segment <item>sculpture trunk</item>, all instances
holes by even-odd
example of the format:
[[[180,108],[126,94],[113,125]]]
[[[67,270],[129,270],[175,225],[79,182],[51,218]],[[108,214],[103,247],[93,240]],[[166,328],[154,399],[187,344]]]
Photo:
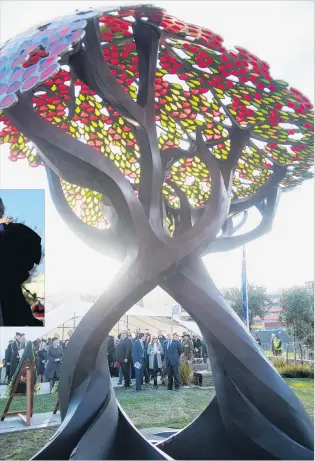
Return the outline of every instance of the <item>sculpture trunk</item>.
[[[176,459],[187,459],[187,448],[192,442],[195,449],[189,451],[193,459],[313,459],[313,429],[311,421],[300,401],[275,369],[234,311],[228,306],[210,278],[201,260],[195,257],[190,257],[182,262],[177,272],[170,276],[161,285],[191,316],[198,324],[208,347],[216,392],[216,396],[202,416],[177,435],[158,446]]]
[[[199,256],[188,256],[170,270],[156,270],[156,274],[143,280],[143,267],[156,266],[151,262],[146,264],[138,259],[126,261],[123,274],[110,289],[101,296],[81,322],[73,335],[66,351],[62,368],[59,392],[62,420],[62,424],[48,445],[33,459],[91,459],[168,459],[168,455],[175,459],[312,459],[312,424],[302,405],[269,361],[233,310],[226,304],[210,278]],[[216,391],[216,396],[201,416],[185,429],[165,442],[155,447],[143,438],[116,402],[111,382],[107,359],[107,335],[111,329],[132,305],[159,284],[189,313],[199,325],[208,348]],[[136,456],[132,455],[135,443],[137,447]],[[194,449],[187,455],[188,449],[193,443]]]

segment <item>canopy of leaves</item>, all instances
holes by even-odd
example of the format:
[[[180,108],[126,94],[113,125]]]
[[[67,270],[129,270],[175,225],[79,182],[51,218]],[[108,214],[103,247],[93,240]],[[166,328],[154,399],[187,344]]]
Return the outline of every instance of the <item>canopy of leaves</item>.
[[[275,165],[289,166],[280,186],[288,190],[310,177],[309,168],[313,163],[313,118],[312,105],[306,97],[287,83],[273,78],[267,63],[240,47],[230,50],[224,46],[222,37],[204,28],[185,23],[169,15],[161,8],[145,6],[130,7],[76,13],[33,28],[4,44],[0,49],[0,143],[10,144],[10,160],[15,161],[26,158],[32,168],[41,165],[42,161],[33,143],[10,122],[6,115],[6,109],[17,103],[21,93],[32,92],[34,110],[47,120],[71,136],[87,144],[112,160],[128,179],[137,195],[141,176],[141,156],[146,154],[140,151],[136,127],[123,117],[119,110],[94,92],[76,76],[71,66],[71,56],[81,50],[88,22],[96,20],[99,28],[99,39],[104,61],[112,75],[130,98],[137,101],[140,73],[139,58],[133,27],[135,20],[143,21],[159,29],[161,35],[154,89],[155,119],[159,146],[162,158],[166,149],[187,149],[195,144],[196,130],[200,130],[209,150],[220,162],[228,161],[232,151],[231,135],[235,127],[248,131],[249,139],[243,148],[235,170],[232,188],[232,200],[246,199],[256,192],[272,177]],[[201,207],[208,201],[211,191],[210,173],[198,156],[190,155],[183,158],[174,158],[165,172],[162,193],[167,206],[174,214],[179,205],[179,198],[171,184],[176,184],[186,195],[191,207]],[[68,204],[83,221],[91,226],[103,228],[106,224],[101,208],[102,194],[67,182],[61,179],[61,185]]]
[[[248,296],[249,318],[249,322],[251,326],[253,323],[253,319],[257,316],[263,318],[268,310],[271,306],[271,298],[267,291],[265,287],[253,284],[248,284]],[[222,290],[222,293],[225,299],[231,307],[232,307],[242,320],[244,319],[243,311],[242,306],[242,294],[240,288],[233,287]]]
[[[304,286],[296,286],[283,291],[280,299],[280,303],[282,308],[281,316],[281,320],[286,326],[293,341],[306,345],[312,350],[314,346],[314,294]]]

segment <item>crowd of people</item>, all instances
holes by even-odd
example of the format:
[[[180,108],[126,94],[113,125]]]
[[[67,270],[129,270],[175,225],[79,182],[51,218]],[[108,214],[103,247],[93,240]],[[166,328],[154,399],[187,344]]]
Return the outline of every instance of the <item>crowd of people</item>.
[[[201,339],[196,336],[190,337],[189,333],[183,333],[181,339],[177,333],[164,335],[161,330],[154,335],[147,329],[142,332],[139,328],[133,333],[128,329],[121,332],[117,337],[109,336],[107,352],[109,365],[112,376],[119,376],[118,385],[123,385],[123,379],[125,389],[129,389],[133,379],[136,385],[136,391],[141,392],[143,384],[149,384],[153,381],[154,388],[158,389],[158,382],[157,378],[160,374],[162,384],[166,385],[166,380],[168,389],[178,391],[180,387],[179,366],[181,361],[191,364],[194,358],[203,358],[207,357],[207,353],[205,345]]]
[[[143,384],[148,384],[153,381],[154,388],[158,388],[158,376],[161,375],[161,383],[168,386],[169,391],[174,387],[177,392],[180,387],[179,366],[181,361],[191,364],[195,358],[207,358],[207,351],[203,341],[196,336],[191,336],[185,332],[180,339],[177,333],[164,335],[161,330],[154,335],[147,329],[143,331],[137,330],[133,333],[128,329],[123,331],[116,337],[108,336],[108,363],[112,377],[119,377],[118,385],[122,385],[124,379],[124,388],[129,389],[132,381],[136,384],[136,391],[141,392]],[[39,339],[33,342],[33,346],[38,382],[49,381],[51,393],[59,377],[63,355],[69,340],[61,341],[58,332],[53,338]],[[10,340],[6,349],[4,358],[5,374],[5,382],[9,383],[14,375],[25,348],[26,342],[25,334],[17,332],[13,340]]]
[[[50,385],[50,393],[59,379],[61,362],[64,351],[67,346],[69,339],[60,342],[59,334],[57,332],[53,338],[44,339],[40,339],[33,342],[33,348],[37,374],[37,378],[39,382],[49,381]],[[17,332],[14,339],[9,341],[8,345],[5,351],[4,365],[5,367],[5,382],[9,383],[14,375],[19,362],[22,357],[25,348],[26,342],[25,334]]]

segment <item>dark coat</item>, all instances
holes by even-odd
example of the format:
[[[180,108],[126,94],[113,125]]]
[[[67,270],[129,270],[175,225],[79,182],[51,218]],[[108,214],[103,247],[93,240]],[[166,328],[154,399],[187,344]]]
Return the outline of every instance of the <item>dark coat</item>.
[[[167,339],[164,343],[163,348],[165,355],[166,365],[174,366],[178,366],[180,361],[180,357],[183,351],[180,342],[176,340],[172,340],[170,345],[168,348],[168,341]]]
[[[162,337],[158,337],[158,339],[162,347],[163,351],[163,354],[162,352],[161,356],[162,362],[165,358],[165,356],[163,347],[165,340],[166,342],[166,337],[164,336],[160,336]]]
[[[32,314],[31,308],[25,299],[22,291],[21,284],[29,278],[29,272],[33,269],[34,265],[40,263],[42,253],[41,244],[41,239],[38,234],[23,224],[11,223],[4,226],[4,230],[0,232],[0,300],[4,326],[42,326],[42,322],[34,318]]]
[[[12,352],[12,344],[9,344],[5,351],[5,359],[4,357],[5,367],[8,364],[10,364]]]
[[[45,370],[44,377],[49,380],[55,379],[55,378],[59,379],[60,371],[60,367],[61,361],[54,361],[57,359],[61,359],[63,354],[63,350],[61,346],[60,345],[56,346],[58,347],[50,346],[47,353],[47,358],[48,362]]]
[[[107,350],[108,362],[110,364],[114,363],[115,361],[115,348],[114,337],[112,336],[108,336]]]
[[[132,356],[132,341],[127,337],[125,338],[120,340],[120,341],[116,349],[115,354],[116,361],[123,364],[126,358],[130,363]]]
[[[10,379],[11,379],[15,372],[17,367],[20,360],[19,352],[21,349],[21,345],[20,341],[17,340],[12,343],[11,348],[10,367]]]
[[[37,353],[38,361],[38,374],[43,375],[44,375],[45,370],[46,366],[47,351],[44,349],[40,350],[39,349]]]
[[[10,364],[12,352],[12,347],[10,343],[5,351],[4,365],[6,370],[6,378],[8,378],[9,380],[10,372]]]
[[[145,343],[143,343],[143,349],[141,343],[141,341],[140,340],[136,340],[133,344],[133,362],[134,364],[138,362],[138,364],[139,362],[142,366],[146,360],[146,352]]]

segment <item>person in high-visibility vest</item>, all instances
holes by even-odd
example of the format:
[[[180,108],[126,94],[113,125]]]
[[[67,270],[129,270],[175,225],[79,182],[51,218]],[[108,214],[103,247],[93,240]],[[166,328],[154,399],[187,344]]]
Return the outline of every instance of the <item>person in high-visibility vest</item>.
[[[275,355],[278,356],[282,355],[282,341],[278,338],[280,337],[276,335],[276,338],[274,340],[274,345]]]

